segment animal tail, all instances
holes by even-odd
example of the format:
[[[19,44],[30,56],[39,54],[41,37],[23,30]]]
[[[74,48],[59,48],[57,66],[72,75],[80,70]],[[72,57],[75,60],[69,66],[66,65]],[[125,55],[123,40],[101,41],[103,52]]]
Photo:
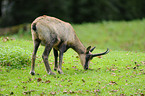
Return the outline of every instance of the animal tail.
[[[36,27],[36,23],[34,23],[32,24],[32,28],[36,33],[37,28]]]

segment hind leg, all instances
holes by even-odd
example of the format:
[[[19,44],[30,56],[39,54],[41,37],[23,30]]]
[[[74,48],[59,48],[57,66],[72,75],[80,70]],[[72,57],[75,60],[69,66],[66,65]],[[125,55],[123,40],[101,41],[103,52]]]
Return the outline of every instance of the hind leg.
[[[32,61],[30,74],[33,75],[35,75],[35,71],[34,70],[35,64],[36,54],[41,41],[39,40],[34,40],[34,49],[32,55]]]

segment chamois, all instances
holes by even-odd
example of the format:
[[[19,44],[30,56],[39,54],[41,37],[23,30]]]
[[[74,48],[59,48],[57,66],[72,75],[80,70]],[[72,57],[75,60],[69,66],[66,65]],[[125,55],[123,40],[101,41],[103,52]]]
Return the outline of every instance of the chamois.
[[[44,15],[35,19],[31,25],[31,29],[32,37],[34,45],[34,48],[32,56],[32,61],[30,74],[33,75],[35,75],[34,66],[35,68],[35,62],[37,50],[40,44],[45,46],[45,48],[42,56],[46,69],[47,73],[51,75],[53,75],[56,73],[52,72],[52,71],[49,65],[48,58],[49,55],[52,48],[53,48],[54,55],[55,61],[54,68],[55,72],[57,70],[59,74],[63,74],[62,67],[62,65],[63,53],[67,51],[67,49],[71,48],[78,53],[78,54],[80,58],[81,63],[84,69],[87,70],[89,67],[89,61],[94,57],[106,54],[110,51],[109,50],[108,47],[106,51],[102,53],[94,54],[90,53],[96,48],[94,46],[92,49],[90,45],[88,48],[85,48],[83,44],[80,41],[76,35],[76,34],[72,26],[68,23],[58,19],[57,18]],[[58,50],[59,52],[59,64],[57,64],[58,58]]]

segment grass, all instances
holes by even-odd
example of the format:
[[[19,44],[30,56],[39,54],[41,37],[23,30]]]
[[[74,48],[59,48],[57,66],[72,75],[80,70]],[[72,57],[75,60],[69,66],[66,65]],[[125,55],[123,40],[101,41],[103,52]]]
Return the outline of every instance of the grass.
[[[31,63],[31,58],[30,53],[31,55],[30,51],[24,50],[24,49],[17,46],[11,46],[13,47],[7,46],[3,46],[5,47],[0,48],[0,53],[1,51],[0,56],[0,64],[3,66],[10,66],[14,68],[16,67],[17,68],[21,68],[23,64],[24,67],[25,66]]]
[[[144,37],[145,33],[145,26],[144,28],[145,23],[145,19],[141,20],[137,20],[129,22],[122,21],[120,22],[115,22],[109,21],[111,22],[105,22],[105,21],[101,23],[88,23],[80,25],[74,25],[74,29],[75,29],[79,37],[82,41],[83,43],[87,45],[89,44],[97,46],[97,48],[104,48],[108,47],[114,50],[118,50],[135,51],[144,51],[145,49],[145,41]]]
[[[137,20],[135,21],[127,22],[121,21],[123,22],[106,22],[91,24],[73,25],[76,31],[78,36],[85,46],[91,45],[93,46],[97,45],[93,53],[97,53],[105,51],[107,47],[111,49],[110,53],[106,55],[101,58],[94,58],[90,63],[90,70],[85,71],[81,65],[79,59],[74,51],[70,49],[64,54],[63,65],[63,69],[64,75],[57,74],[57,76],[47,75],[41,56],[45,47],[41,46],[38,50],[36,62],[36,66],[35,70],[36,74],[34,77],[29,74],[31,68],[30,63],[26,66],[21,65],[21,68],[14,67],[10,66],[4,66],[0,65],[0,95],[14,95],[19,96],[23,95],[40,96],[47,95],[68,96],[72,95],[77,96],[85,96],[96,95],[103,96],[114,95],[112,96],[121,95],[121,96],[144,95],[145,93],[145,60],[144,55],[145,57],[144,48],[144,38],[142,38],[145,31],[143,24],[145,24],[145,20],[141,21]],[[18,56],[18,53],[21,52],[24,54],[28,53],[30,55],[26,57],[32,56],[33,44],[29,34],[22,34],[9,37],[17,40],[7,40],[3,43],[3,37],[1,37],[0,48],[4,48],[6,46],[10,48],[11,52],[11,50],[22,49],[17,52],[13,52]],[[52,71],[54,64],[53,54],[51,52],[49,60]],[[137,29],[141,34],[135,33]],[[16,46],[16,49],[11,49],[15,46]],[[11,54],[7,51],[8,55]],[[23,57],[20,58],[23,60]],[[130,45],[123,45],[128,44]]]

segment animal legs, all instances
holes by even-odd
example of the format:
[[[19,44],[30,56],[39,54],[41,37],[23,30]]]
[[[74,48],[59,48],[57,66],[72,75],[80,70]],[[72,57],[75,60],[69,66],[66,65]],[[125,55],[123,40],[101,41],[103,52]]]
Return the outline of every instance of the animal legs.
[[[54,55],[55,61],[54,68],[55,72],[58,68],[58,63],[57,65],[58,61],[58,51],[57,50],[53,48]]]
[[[54,75],[56,74],[52,72],[48,62],[48,57],[52,48],[52,47],[54,43],[54,42],[49,43],[51,44],[46,44],[45,49],[42,56],[46,69],[46,70],[49,75]]]
[[[32,55],[32,61],[30,74],[33,75],[35,75],[34,66],[35,68],[35,63],[36,55],[38,48],[40,44],[40,40],[34,40],[34,49]]]
[[[62,66],[63,54],[65,50],[66,52],[66,45],[64,44],[60,47],[59,52],[60,50],[59,56],[59,60],[58,73],[60,74],[64,74],[62,70]]]

